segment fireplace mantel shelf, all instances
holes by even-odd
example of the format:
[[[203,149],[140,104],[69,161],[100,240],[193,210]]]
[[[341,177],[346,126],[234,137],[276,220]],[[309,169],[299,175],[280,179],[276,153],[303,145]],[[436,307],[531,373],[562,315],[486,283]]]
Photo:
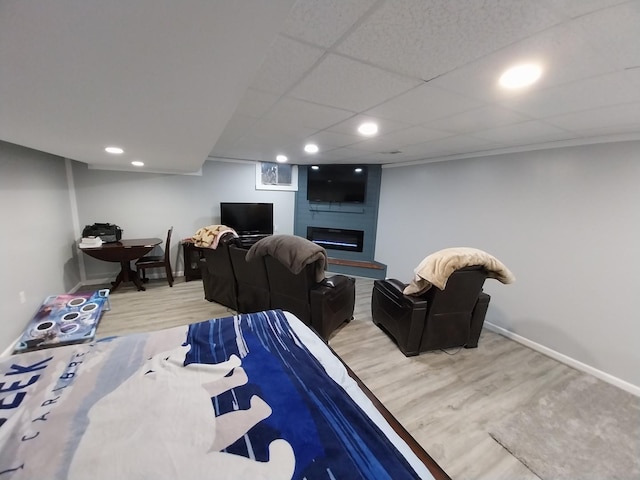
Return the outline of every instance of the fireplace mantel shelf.
[[[363,261],[343,259],[329,257],[327,260],[328,264],[330,264],[354,267],[363,268],[382,270],[384,269],[384,266],[374,262]]]
[[[337,208],[333,208],[329,205],[325,206],[309,207],[309,211],[314,213],[321,212],[337,213],[342,214],[342,213],[363,214],[365,213],[365,208],[358,206],[359,207],[341,205]]]

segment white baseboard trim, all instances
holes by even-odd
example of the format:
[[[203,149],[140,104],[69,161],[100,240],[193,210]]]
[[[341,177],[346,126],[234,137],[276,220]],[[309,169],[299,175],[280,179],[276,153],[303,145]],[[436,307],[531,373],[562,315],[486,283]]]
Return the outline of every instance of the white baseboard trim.
[[[83,282],[77,284],[69,293],[75,293],[80,287],[85,286],[93,285],[110,284],[114,279],[113,275],[112,277],[108,277],[96,279],[88,279]],[[153,279],[162,279],[166,278],[164,272],[160,273],[148,273],[146,278]],[[174,278],[185,276],[183,271],[177,271],[173,273]]]
[[[163,269],[162,272],[159,268],[156,272],[147,272],[147,278],[152,279],[166,279],[166,275]],[[176,272],[172,272],[174,277],[174,279],[185,275],[183,271],[174,271]]]
[[[0,355],[0,358],[4,358],[9,356],[12,355],[16,345],[22,336],[22,334],[16,338]]]
[[[114,279],[114,277],[104,277],[106,278],[92,279],[87,279],[82,283],[76,287],[73,288],[77,288],[76,289],[82,286],[99,285],[106,284],[110,284]]]
[[[640,387],[625,381],[614,376],[583,363],[563,354],[544,346],[512,332],[504,328],[485,321],[484,325],[490,330],[517,342],[543,354],[580,371],[584,372],[624,390],[636,396],[640,396]]]

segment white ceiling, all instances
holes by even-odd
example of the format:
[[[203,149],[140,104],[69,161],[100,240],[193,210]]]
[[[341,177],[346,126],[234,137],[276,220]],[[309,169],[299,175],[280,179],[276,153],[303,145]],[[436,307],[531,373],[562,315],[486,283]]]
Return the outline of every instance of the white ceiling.
[[[141,0],[133,2],[3,0],[0,6],[0,139],[86,162],[96,167],[126,169],[134,157],[142,159],[150,171],[192,172],[200,168],[207,156],[273,162],[277,153],[286,154],[292,163],[406,163],[452,159],[493,153],[640,138],[640,0],[297,0],[290,9],[291,1],[214,2]],[[537,84],[515,94],[497,88],[497,77],[510,65],[534,59],[544,66],[544,75]],[[379,122],[379,136],[365,140],[354,131],[365,118]],[[109,158],[101,149],[112,142],[128,151],[119,159]],[[310,140],[321,147],[317,155],[305,154],[301,148]]]
[[[222,132],[285,20],[294,0],[134,0],[0,0],[0,139],[87,163],[98,168],[131,169],[131,160],[143,160],[148,171],[193,172],[199,170]],[[117,157],[106,154],[104,147],[114,144],[125,149],[125,154]]]

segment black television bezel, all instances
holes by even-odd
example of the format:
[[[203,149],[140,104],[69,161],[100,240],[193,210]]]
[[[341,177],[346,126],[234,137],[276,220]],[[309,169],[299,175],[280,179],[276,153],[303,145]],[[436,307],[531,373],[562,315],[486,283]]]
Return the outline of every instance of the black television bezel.
[[[340,174],[344,175],[344,170],[362,168],[361,181],[357,184],[362,187],[362,194],[358,195],[357,199],[351,199],[344,194],[346,190],[344,184],[337,190],[326,190],[320,195],[317,194],[319,187],[319,182],[316,178],[315,185],[311,184],[314,180],[313,176],[317,173],[309,166],[307,172],[307,189],[306,193],[307,201],[311,203],[360,204],[366,203],[368,184],[368,166],[363,164],[321,164],[317,172],[322,173],[329,171],[328,176],[332,181],[338,180],[338,183],[346,183],[343,179]],[[334,193],[340,192],[339,199]]]
[[[220,202],[220,212],[221,224],[234,229],[238,235],[242,236],[253,235],[273,235],[273,203],[261,202]],[[250,214],[251,207],[260,207],[268,211],[270,222],[270,228],[265,228],[266,222],[262,222],[261,224],[256,224],[256,228],[238,228],[228,222],[228,218],[229,212],[227,209],[225,217],[225,206],[243,210],[243,215],[246,216]]]

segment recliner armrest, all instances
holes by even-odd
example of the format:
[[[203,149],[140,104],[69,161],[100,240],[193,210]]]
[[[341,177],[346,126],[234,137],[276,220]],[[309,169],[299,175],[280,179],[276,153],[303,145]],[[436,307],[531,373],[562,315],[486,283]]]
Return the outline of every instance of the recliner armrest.
[[[388,279],[383,280],[388,286],[391,289],[395,289],[399,295],[404,295],[403,292],[407,285],[399,280],[397,279],[392,278],[388,278]]]
[[[310,289],[309,294],[311,310],[311,325],[324,339],[328,339],[331,333],[343,322],[348,321],[352,318],[355,304],[355,278],[342,275],[336,275],[316,284]]]
[[[310,292],[312,296],[322,295],[331,296],[340,292],[346,288],[349,288],[350,284],[354,282],[350,277],[338,274],[327,278],[311,287]]]
[[[377,280],[374,282],[378,285],[380,292],[385,294],[385,296],[399,305],[406,304],[411,304],[415,307],[426,308],[427,300],[421,296],[405,295],[402,290],[408,285],[396,279],[390,278],[382,280]]]
[[[347,276],[341,275],[333,275],[333,276],[325,278],[320,284],[331,288],[335,288],[347,283],[349,280]]]

